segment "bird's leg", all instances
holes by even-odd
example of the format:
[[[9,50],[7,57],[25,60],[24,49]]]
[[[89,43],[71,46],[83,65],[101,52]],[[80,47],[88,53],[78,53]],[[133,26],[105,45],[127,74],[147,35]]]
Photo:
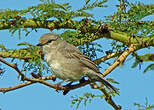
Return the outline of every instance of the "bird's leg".
[[[62,81],[60,82],[54,85],[56,85],[56,90],[58,93],[59,88],[63,86],[61,84],[65,81]]]
[[[64,86],[69,88],[73,82],[71,82],[67,84]],[[71,90],[64,90],[63,93],[63,95],[65,95]]]
[[[93,83],[88,84],[92,87],[91,88],[95,89],[93,88],[95,88]],[[86,75],[89,81],[93,80],[87,75]]]
[[[85,78],[83,76],[79,81],[80,83],[84,83],[85,82]]]
[[[58,93],[59,88],[63,86],[61,84],[66,81],[67,81],[69,80],[64,80],[56,84],[56,90]]]
[[[79,81],[79,83],[84,83],[85,82],[85,78],[83,76]],[[65,95],[71,90],[64,90],[63,93],[63,95]],[[66,85],[64,86],[67,87],[69,88],[73,82],[71,82]]]

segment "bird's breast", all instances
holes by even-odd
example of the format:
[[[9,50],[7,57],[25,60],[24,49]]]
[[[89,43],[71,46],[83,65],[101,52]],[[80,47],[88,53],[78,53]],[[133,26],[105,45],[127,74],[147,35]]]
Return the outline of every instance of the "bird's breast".
[[[56,59],[53,55],[49,54],[46,54],[48,55],[45,55],[45,59],[49,67],[55,70],[56,68],[56,70],[60,68],[61,66],[58,60],[57,61],[57,57]]]
[[[79,66],[77,62],[73,59],[67,59],[62,55],[57,53],[55,54],[47,54],[45,55],[45,59],[52,73],[52,74],[56,75],[56,77],[61,79],[63,80],[76,81],[80,79],[81,77],[82,76],[83,76],[81,69],[82,68],[77,67]]]

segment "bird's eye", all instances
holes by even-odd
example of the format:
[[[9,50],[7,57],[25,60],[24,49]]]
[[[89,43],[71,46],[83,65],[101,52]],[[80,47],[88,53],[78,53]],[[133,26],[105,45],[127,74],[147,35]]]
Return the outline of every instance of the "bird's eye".
[[[51,43],[52,41],[53,40],[48,40],[47,44],[48,43]]]

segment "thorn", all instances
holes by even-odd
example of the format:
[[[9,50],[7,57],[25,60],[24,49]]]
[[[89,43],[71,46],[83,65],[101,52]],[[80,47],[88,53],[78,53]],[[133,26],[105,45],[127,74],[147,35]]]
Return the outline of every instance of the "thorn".
[[[11,64],[13,68],[17,68],[17,63],[13,64]]]

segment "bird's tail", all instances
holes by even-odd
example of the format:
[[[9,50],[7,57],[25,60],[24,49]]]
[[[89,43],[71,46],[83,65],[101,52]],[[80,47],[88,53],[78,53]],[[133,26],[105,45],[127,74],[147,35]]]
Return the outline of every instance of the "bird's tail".
[[[100,82],[101,82],[109,89],[111,89],[115,91],[115,93],[119,93],[118,92],[115,87],[111,85],[108,81],[103,78],[102,77],[99,73],[97,75]]]

